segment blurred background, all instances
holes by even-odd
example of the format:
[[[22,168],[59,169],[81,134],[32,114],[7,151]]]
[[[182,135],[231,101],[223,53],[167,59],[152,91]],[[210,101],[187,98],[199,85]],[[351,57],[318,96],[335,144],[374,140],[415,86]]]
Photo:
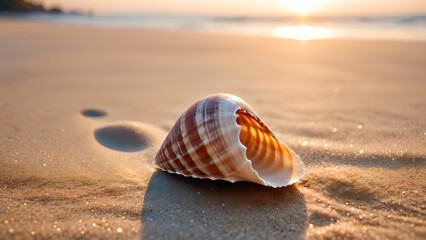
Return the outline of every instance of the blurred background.
[[[425,239],[426,151],[426,0],[37,0],[0,0],[0,239],[238,239]],[[294,186],[274,189],[247,183],[229,183],[180,177],[159,172],[152,163],[160,146],[180,116],[196,101],[208,95],[221,92],[236,95],[249,103],[274,134],[298,154],[305,164],[305,178]]]
[[[90,1],[78,0],[1,0],[0,7],[3,16],[12,17],[22,17],[39,20],[74,24],[121,28],[137,28],[230,34],[296,39],[302,40],[332,38],[343,39],[380,39],[414,41],[426,41],[426,2],[422,0],[378,0],[374,1],[360,0],[271,0],[264,1],[252,0],[237,0],[233,1],[219,0],[207,0],[203,1],[191,0],[158,1],[148,0],[125,0],[121,1],[107,0],[94,0]]]

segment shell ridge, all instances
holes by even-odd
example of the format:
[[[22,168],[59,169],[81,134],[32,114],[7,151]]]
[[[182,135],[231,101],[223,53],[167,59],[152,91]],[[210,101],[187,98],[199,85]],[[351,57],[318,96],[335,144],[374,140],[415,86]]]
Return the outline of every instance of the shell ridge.
[[[216,119],[217,119],[219,111],[218,104],[219,103],[218,98],[211,98],[206,105],[203,112],[203,119],[205,120],[203,123],[206,130],[205,141],[211,142],[210,146],[211,146],[209,154],[214,155],[217,160],[215,162],[214,157],[211,163],[216,165],[220,171],[222,176],[226,176],[229,171],[226,164],[222,164],[220,151],[224,149],[221,139],[221,135],[216,133],[218,129],[221,129],[220,124]],[[211,116],[207,113],[210,112]]]
[[[180,137],[177,138],[177,143],[182,154],[174,160],[178,159],[185,168],[187,170],[193,175],[196,175],[205,174],[204,172],[197,168],[197,164],[194,160],[190,153],[188,153],[188,149],[186,141],[184,141],[188,139],[188,136],[186,132],[186,119],[188,111],[187,111],[179,118],[181,119],[179,127],[180,133]],[[193,108],[198,102],[192,105]]]
[[[194,126],[198,126],[197,120],[196,122],[197,117],[196,115],[200,113],[200,107],[203,105],[200,103],[205,101],[205,99],[204,99],[200,101],[199,101],[197,105],[188,111],[189,115],[186,115],[185,118],[184,131],[182,132],[186,132],[187,137],[183,138],[188,153],[194,162],[196,167],[193,169],[198,169],[202,172],[207,175],[211,174],[210,171],[203,166],[203,161],[196,150],[192,151],[192,149],[195,149],[194,143],[191,140],[192,137],[194,141],[201,141],[201,139],[198,133],[198,131],[192,131],[190,134],[188,131],[188,127]]]
[[[200,106],[197,110],[196,118],[197,126],[197,130],[199,138],[201,142],[196,149],[203,151],[203,156],[199,155],[201,162],[201,166],[210,171],[210,174],[217,176],[223,176],[220,166],[215,164],[214,159],[218,157],[211,146],[213,144],[209,140],[209,136],[207,133],[206,121],[205,116],[205,112],[209,103],[212,99],[205,99],[200,102]]]
[[[176,170],[176,172],[183,174],[185,174],[184,171],[189,171],[185,166],[181,160],[182,158],[182,151],[179,145],[179,141],[174,142],[176,143],[171,144],[171,151],[173,151],[175,157],[174,159],[170,159],[169,161]],[[175,127],[173,133],[173,137],[172,139],[178,138],[178,137],[180,133],[180,124],[181,118],[179,118],[176,124],[176,129]]]
[[[180,158],[181,158],[181,156],[178,149],[178,140],[177,142],[173,141],[169,147],[168,147],[166,151],[170,153],[168,162],[171,164],[177,173],[185,174],[183,169],[179,166],[185,166],[182,162]],[[180,129],[180,125],[182,118],[179,118],[172,130],[170,135],[171,139],[174,139],[178,137],[181,132]]]
[[[208,166],[212,164],[216,164],[216,165],[222,161],[218,160],[219,161],[212,161],[199,163],[201,164],[195,167],[203,167],[201,168]],[[197,144],[199,145],[193,146],[192,146],[186,151],[190,154],[193,154],[196,150],[197,148],[202,146],[203,144],[203,142],[201,142]],[[206,138],[202,141],[209,141],[207,140],[214,141],[217,143],[223,141],[217,141],[222,139],[219,133],[217,137],[218,138],[211,139]],[[222,160],[222,156],[218,154],[215,154],[214,157],[218,157],[217,158]],[[220,107],[216,107],[216,114],[219,111]],[[206,131],[210,131],[210,127],[206,127]],[[219,127],[217,131],[221,131],[224,129]],[[211,144],[215,147],[217,147],[219,145],[213,144]],[[218,113],[215,118],[217,119],[220,114],[219,115]],[[220,124],[220,121],[216,121],[219,122],[216,124]]]
[[[181,136],[176,142],[176,143],[179,147],[179,149],[181,153],[179,161],[180,161],[185,168],[193,174],[195,174],[193,170],[193,167],[190,166],[186,160],[184,160],[185,156],[189,155],[187,151],[188,151],[183,139],[186,138],[185,133],[182,129],[184,128],[186,113],[186,112],[180,117],[181,121],[180,119],[179,129],[180,127]],[[193,165],[195,166],[195,162]]]
[[[196,171],[197,169],[203,173],[204,174],[208,176],[210,173],[202,167],[198,158],[198,156],[196,152],[191,150],[194,148],[193,144],[190,138],[195,135],[194,134],[194,130],[191,136],[187,129],[192,126],[196,126],[197,124],[195,120],[196,114],[197,114],[197,110],[200,105],[201,100],[196,103],[198,104],[192,106],[187,112],[184,117],[185,119],[181,125],[182,129],[182,138],[184,146],[189,157],[193,162],[195,164],[191,167],[190,165],[191,170]]]

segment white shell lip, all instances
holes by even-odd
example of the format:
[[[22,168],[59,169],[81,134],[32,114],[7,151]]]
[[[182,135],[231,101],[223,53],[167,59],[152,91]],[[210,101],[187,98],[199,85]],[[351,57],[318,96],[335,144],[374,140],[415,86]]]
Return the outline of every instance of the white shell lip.
[[[304,164],[299,155],[298,155],[291,149],[275,136],[275,134],[265,125],[267,128],[278,142],[286,147],[290,152],[293,158],[293,161],[297,161],[300,165],[299,172],[295,172],[291,175],[299,175],[300,177],[296,180],[283,184],[277,185],[279,184],[274,184],[262,178],[259,174],[254,168],[251,160],[247,157],[246,153],[247,151],[247,147],[242,144],[239,138],[238,139],[238,143],[239,147],[243,150],[244,154],[244,159],[249,165],[251,169],[250,170],[254,172],[257,178],[262,182],[261,185],[267,186],[275,188],[285,187],[299,182],[304,178],[305,172]],[[238,128],[238,136],[240,136],[242,127],[238,124],[236,120],[238,117],[237,112],[238,108],[234,113],[234,123],[236,128]],[[254,116],[256,119],[261,120],[256,116]],[[249,114],[253,116],[254,115],[250,113]]]
[[[225,180],[233,183],[239,181],[247,181],[274,188],[279,188],[288,186],[299,182],[305,177],[305,169],[304,164],[299,155],[297,154],[279,139],[275,135],[257,115],[255,112],[245,101],[238,97],[230,94],[222,93],[217,94],[213,94],[204,98],[207,98],[220,95],[235,104],[235,108],[233,112],[233,121],[234,126],[237,130],[237,137],[236,141],[241,152],[243,153],[241,157],[244,163],[241,168],[237,170],[235,174],[226,177],[218,178],[206,176],[197,176],[185,174],[181,171],[174,172],[160,167],[153,160],[153,164],[158,168],[169,173],[174,174],[182,175],[186,177],[190,177],[202,179],[219,180]],[[242,144],[239,137],[241,133],[242,128],[237,122],[237,111],[241,109],[248,113],[265,126],[277,141],[288,149],[292,157],[292,161],[298,167],[293,169],[290,179],[279,184],[274,183],[261,177],[258,171],[254,168],[251,160],[246,156],[247,147]],[[297,179],[293,179],[293,176],[297,176]],[[243,105],[244,109],[238,105]]]

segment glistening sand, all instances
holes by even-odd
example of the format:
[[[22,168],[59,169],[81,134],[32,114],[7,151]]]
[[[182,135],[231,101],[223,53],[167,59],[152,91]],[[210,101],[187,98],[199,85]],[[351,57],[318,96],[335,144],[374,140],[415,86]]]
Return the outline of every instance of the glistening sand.
[[[1,19],[0,24],[0,162],[0,236],[7,239],[50,238],[121,238],[146,239],[229,238],[233,239],[286,238],[294,239],[341,238],[371,239],[376,238],[423,239],[426,233],[425,182],[426,118],[426,43],[334,40],[300,41],[245,37],[79,27]],[[156,171],[151,163],[160,144],[178,117],[197,99],[216,92],[226,92],[239,96],[248,102],[275,133],[301,156],[306,166],[306,178],[300,183],[289,188],[273,189],[249,183],[230,184],[226,182],[191,179]]]

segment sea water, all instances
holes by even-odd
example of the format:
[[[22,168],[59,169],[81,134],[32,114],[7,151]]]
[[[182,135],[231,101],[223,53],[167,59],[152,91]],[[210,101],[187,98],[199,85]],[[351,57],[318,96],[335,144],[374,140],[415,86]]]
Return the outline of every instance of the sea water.
[[[287,17],[261,17],[239,16],[173,15],[96,15],[69,13],[60,14],[33,13],[24,15],[16,14],[4,14],[0,16],[11,18],[23,18],[31,20],[40,20],[66,24],[85,25],[118,28],[132,28],[196,32],[267,37],[296,39],[300,40],[321,39],[364,39],[410,41],[426,41],[426,15],[388,16],[330,17],[307,17],[303,18]]]

